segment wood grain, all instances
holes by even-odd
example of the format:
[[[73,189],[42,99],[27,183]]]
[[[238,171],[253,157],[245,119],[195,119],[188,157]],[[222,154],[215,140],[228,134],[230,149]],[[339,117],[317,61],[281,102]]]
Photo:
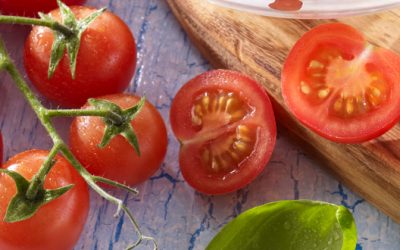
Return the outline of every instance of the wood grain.
[[[300,139],[303,145],[309,149],[321,160],[322,164],[331,170],[341,181],[398,222],[400,221],[400,126],[396,125],[393,129],[377,139],[363,144],[353,145],[347,145],[330,142],[316,135],[301,125],[290,115],[281,95],[280,82],[280,73],[283,62],[290,49],[303,33],[322,23],[331,22],[336,20],[301,20],[269,18],[230,10],[215,6],[203,0],[166,0],[178,20],[201,52],[216,68],[227,68],[244,72],[256,79],[266,88],[273,100],[279,123],[283,125]],[[396,9],[385,13],[341,19],[337,21],[349,24],[363,32],[372,44],[388,48],[400,53],[400,34],[397,30],[400,23],[400,10]]]

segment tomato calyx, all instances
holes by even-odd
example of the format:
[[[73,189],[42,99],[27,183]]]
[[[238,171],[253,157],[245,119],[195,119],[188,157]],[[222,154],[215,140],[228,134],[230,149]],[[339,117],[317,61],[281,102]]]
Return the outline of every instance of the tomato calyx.
[[[72,34],[65,34],[61,32],[54,29],[53,32],[55,37],[51,53],[48,72],[48,78],[50,79],[53,75],[57,67],[64,55],[65,49],[67,53],[70,61],[70,68],[72,79],[75,79],[77,57],[80,46],[80,43],[82,34],[94,20],[104,12],[107,8],[102,8],[94,12],[88,16],[81,20],[77,20],[70,8],[59,0],[56,0],[59,6],[62,19],[62,24],[68,28],[69,28]],[[40,18],[44,20],[51,20],[57,22],[49,15],[43,13],[39,13]]]
[[[27,195],[29,191],[28,191],[31,185],[31,182],[27,180],[21,175],[17,172],[6,169],[0,169],[0,173],[4,173],[11,177],[14,181],[16,185],[17,191],[16,195],[12,198],[8,206],[4,221],[11,223],[25,220],[30,218],[44,205],[58,198],[65,193],[71,189],[75,185],[71,184],[60,188],[49,190],[43,189],[43,185],[39,185],[37,190],[35,196],[31,198]]]
[[[89,99],[89,103],[96,109],[103,110],[109,110],[108,114],[103,117],[103,120],[106,126],[105,130],[104,135],[99,145],[100,148],[103,148],[108,145],[113,138],[118,135],[122,135],[134,148],[139,157],[141,153],[137,137],[131,124],[131,121],[136,117],[143,107],[145,103],[145,99],[143,96],[138,103],[131,107],[127,109],[123,110],[117,105],[109,101],[98,99]]]

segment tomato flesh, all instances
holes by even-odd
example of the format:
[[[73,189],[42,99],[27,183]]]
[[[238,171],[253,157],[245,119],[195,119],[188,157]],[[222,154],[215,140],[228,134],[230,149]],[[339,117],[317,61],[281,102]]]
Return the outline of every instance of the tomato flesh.
[[[275,144],[276,128],[274,117],[270,101],[264,90],[253,80],[237,72],[225,70],[214,70],[203,74],[191,80],[180,89],[173,101],[170,115],[172,128],[176,136],[181,142],[180,158],[179,162],[182,173],[187,182],[197,190],[207,194],[222,194],[232,192],[244,187],[257,177],[265,167],[271,155]]]
[[[46,178],[44,187],[47,189],[54,189],[71,184],[75,186],[65,194],[40,208],[33,217],[23,221],[12,223],[7,223],[3,221],[8,204],[16,192],[15,182],[6,174],[0,173],[0,249],[9,250],[68,250],[72,249],[78,240],[86,220],[89,208],[89,195],[87,185],[77,172],[64,158],[57,156],[55,165]],[[49,151],[39,150],[30,150],[17,155],[11,158],[3,167],[17,172],[30,181],[35,173],[36,174],[48,155]]]
[[[371,111],[377,109],[381,103],[385,103],[390,95],[390,89],[385,79],[380,72],[375,70],[373,65],[367,66],[361,57],[369,56],[365,54],[371,53],[371,49],[367,49],[363,54],[351,60],[347,60],[337,51],[325,51],[323,49],[320,53],[313,56],[300,82],[300,91],[309,102],[315,105],[325,104],[329,106],[329,114],[343,118],[348,118],[360,116],[367,114]]]
[[[222,132],[220,128],[243,119],[246,115],[250,113],[252,109],[241,101],[234,93],[220,92],[204,92],[194,102],[192,110],[192,122],[194,126],[199,126],[199,131],[194,140],[198,143],[203,140],[205,143],[201,149],[201,162],[203,167],[210,173],[227,173],[233,170],[238,165],[249,155],[254,147],[256,137],[251,131],[249,126],[245,124],[231,127],[227,132],[225,127]],[[214,136],[216,138],[211,141],[208,140]],[[185,143],[193,143],[190,140]]]
[[[291,51],[285,63],[282,73],[282,93],[290,111],[304,124],[322,136],[336,142],[351,143],[362,142],[376,137],[385,132],[397,122],[400,114],[400,90],[397,83],[400,78],[399,70],[400,62],[399,56],[390,51],[374,47],[366,42],[359,32],[344,24],[335,23],[322,25],[305,34],[296,44]]]

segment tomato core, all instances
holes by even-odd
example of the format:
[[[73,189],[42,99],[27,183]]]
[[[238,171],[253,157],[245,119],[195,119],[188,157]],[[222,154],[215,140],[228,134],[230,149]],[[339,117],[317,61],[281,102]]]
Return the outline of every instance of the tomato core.
[[[229,173],[235,170],[246,158],[250,156],[254,149],[256,138],[256,130],[252,130],[249,126],[243,125],[239,125],[234,132],[222,135],[207,143],[201,150],[201,160],[203,167],[205,167],[207,172],[213,173]]]
[[[319,105],[328,106],[330,114],[341,119],[355,118],[366,114],[371,111],[376,109],[384,102],[388,99],[389,93],[388,85],[383,76],[375,69],[373,65],[368,63],[368,58],[372,52],[373,48],[371,46],[367,46],[364,51],[356,56],[341,53],[337,50],[331,48],[327,49],[320,49],[313,55],[309,61],[299,85],[299,89],[302,95],[313,105]]]
[[[250,107],[242,102],[238,97],[238,96],[231,92],[217,91],[206,91],[196,98],[192,108],[192,122],[195,127],[199,130],[206,131],[214,130],[214,129],[240,120],[250,111]]]
[[[202,92],[193,103],[191,115],[192,121],[192,125],[197,129],[198,133],[196,137],[184,142],[186,144],[204,142],[203,146],[200,150],[200,161],[206,172],[213,174],[218,173],[225,174],[235,170],[253,151],[256,139],[255,129],[251,130],[248,125],[239,125],[234,123],[242,120],[252,112],[252,108],[241,100],[235,93],[222,90],[214,91],[211,90]]]

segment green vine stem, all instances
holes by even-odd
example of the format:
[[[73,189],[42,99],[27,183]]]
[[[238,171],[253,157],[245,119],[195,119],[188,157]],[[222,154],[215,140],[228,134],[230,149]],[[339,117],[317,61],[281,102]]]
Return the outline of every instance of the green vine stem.
[[[42,166],[32,179],[32,181],[27,191],[26,196],[29,200],[34,200],[37,194],[39,189],[44,185],[45,178],[51,169],[55,162],[54,159],[56,156],[60,148],[60,144],[56,145],[54,145],[45,161]]]
[[[120,124],[123,122],[123,118],[119,115],[116,113],[109,110],[88,109],[59,109],[55,110],[47,110],[45,111],[47,116],[50,117],[59,117],[84,116],[94,116],[107,117],[113,120],[116,124]]]
[[[133,193],[137,193],[136,190],[122,184],[97,176],[91,175],[79,162],[59,135],[53,125],[50,118],[58,116],[70,116],[89,115],[105,117],[115,114],[108,110],[51,110],[44,107],[33,93],[9,57],[6,51],[3,40],[0,37],[0,67],[8,72],[23,95],[37,115],[40,121],[49,134],[52,140],[54,145],[47,159],[41,167],[37,174],[33,178],[27,192],[27,197],[32,198],[38,190],[53,165],[52,162],[57,153],[61,152],[63,155],[81,175],[90,187],[102,197],[117,206],[117,216],[122,209],[127,214],[138,236],[138,240],[127,249],[132,249],[140,244],[144,240],[148,240],[154,242],[154,249],[159,249],[154,238],[143,235],[137,223],[129,209],[125,206],[121,200],[111,195],[99,186],[96,182],[101,182],[118,187]],[[121,117],[116,118],[121,120]]]
[[[36,25],[48,27],[52,29],[60,32],[66,36],[66,37],[73,36],[75,33],[69,28],[63,25],[56,21],[51,20],[47,20],[36,18],[31,18],[18,16],[14,16],[0,15],[0,23],[9,23],[13,24],[30,25]]]

